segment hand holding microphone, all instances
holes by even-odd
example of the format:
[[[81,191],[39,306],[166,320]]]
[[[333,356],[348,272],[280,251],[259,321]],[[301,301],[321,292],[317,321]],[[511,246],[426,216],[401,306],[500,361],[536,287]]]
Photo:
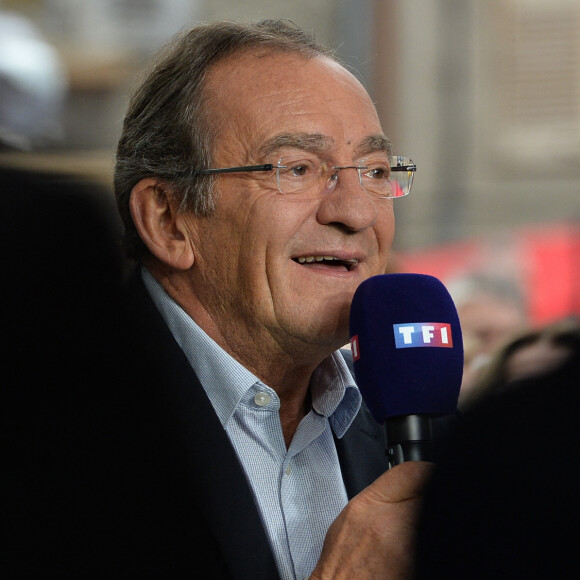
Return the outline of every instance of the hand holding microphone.
[[[414,542],[417,517],[422,504],[422,495],[432,475],[434,464],[425,462],[408,462],[387,471],[350,501],[331,526],[326,537],[321,557],[309,580],[339,580],[343,579],[372,580],[379,578],[386,580],[406,580],[413,577],[414,565]]]
[[[456,309],[446,287],[435,277],[419,274],[386,274],[369,278],[361,284],[355,293],[351,307],[350,324],[351,345],[356,380],[364,400],[376,421],[385,425],[390,466],[414,460],[433,461],[434,449],[432,422],[434,418],[453,414],[456,410],[463,370],[463,350],[461,330]]]

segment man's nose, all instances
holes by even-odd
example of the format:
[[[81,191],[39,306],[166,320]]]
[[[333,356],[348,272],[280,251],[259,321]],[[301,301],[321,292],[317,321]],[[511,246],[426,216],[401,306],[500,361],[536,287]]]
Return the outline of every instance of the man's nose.
[[[377,219],[378,215],[377,203],[387,200],[378,200],[362,186],[358,166],[343,166],[332,168],[336,171],[329,176],[326,189],[331,189],[324,197],[318,211],[318,219],[320,223],[329,224],[334,223],[341,224],[349,230],[354,231],[359,231],[373,226]]]

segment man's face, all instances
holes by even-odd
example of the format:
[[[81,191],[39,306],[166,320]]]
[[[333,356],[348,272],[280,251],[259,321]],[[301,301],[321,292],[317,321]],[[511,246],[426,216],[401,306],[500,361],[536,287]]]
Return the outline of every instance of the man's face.
[[[218,178],[217,214],[210,218],[188,217],[188,226],[195,251],[195,262],[189,275],[204,316],[221,336],[217,341],[234,349],[246,340],[257,348],[279,348],[291,353],[305,352],[305,346],[319,353],[344,345],[348,340],[348,318],[353,293],[364,279],[385,272],[394,231],[393,200],[375,198],[361,187],[356,169],[341,170],[335,190],[324,193],[284,195],[257,173],[222,174]],[[247,54],[216,64],[208,78],[211,120],[217,133],[214,143],[214,168],[277,162],[282,155],[301,153],[306,135],[309,150],[336,166],[352,165],[367,154],[369,138],[383,135],[373,103],[359,82],[343,68],[326,58],[306,60],[293,54],[258,56]]]

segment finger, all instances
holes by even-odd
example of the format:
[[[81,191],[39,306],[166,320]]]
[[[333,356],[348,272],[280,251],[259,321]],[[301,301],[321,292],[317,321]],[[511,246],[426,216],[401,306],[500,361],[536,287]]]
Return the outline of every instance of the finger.
[[[377,501],[381,502],[392,503],[402,502],[418,496],[422,494],[433,473],[434,464],[429,462],[421,461],[409,461],[396,466],[390,469],[383,474],[369,486],[364,491],[362,495],[367,495],[368,502],[373,502]]]

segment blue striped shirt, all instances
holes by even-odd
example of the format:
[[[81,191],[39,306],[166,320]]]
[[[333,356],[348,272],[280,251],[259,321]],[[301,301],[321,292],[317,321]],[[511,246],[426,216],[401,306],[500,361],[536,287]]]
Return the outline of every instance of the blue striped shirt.
[[[143,278],[148,291],[196,373],[208,396],[241,461],[252,490],[282,579],[293,580],[307,578],[318,561],[326,531],[347,502],[347,498],[333,436],[342,437],[354,419],[361,405],[361,395],[339,351],[332,354],[315,370],[311,382],[312,408],[299,425],[289,448],[285,445],[279,415],[280,401],[275,391],[257,378],[220,347],[167,295],[159,283],[144,268]]]

